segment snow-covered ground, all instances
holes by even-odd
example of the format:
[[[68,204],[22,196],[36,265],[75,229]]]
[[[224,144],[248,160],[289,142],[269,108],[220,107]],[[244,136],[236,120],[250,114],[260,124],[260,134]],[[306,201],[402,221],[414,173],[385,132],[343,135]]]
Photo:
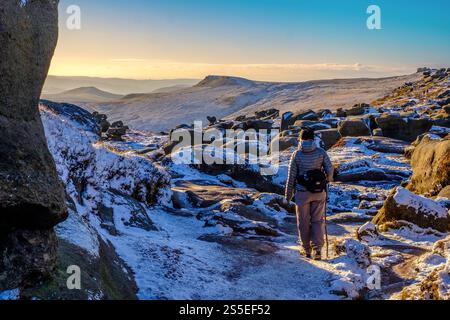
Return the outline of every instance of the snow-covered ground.
[[[412,171],[408,161],[402,154],[405,144],[392,139],[378,140],[374,137],[344,138],[329,151],[340,181],[330,184],[328,214],[329,249],[323,251],[324,261],[315,261],[302,257],[297,243],[296,219],[292,204],[287,202],[282,195],[254,189],[263,183],[279,191],[286,181],[288,164],[293,148],[268,156],[279,158],[279,169],[275,175],[263,179],[254,173],[260,172],[258,165],[244,166],[238,176],[224,171],[214,175],[206,170],[186,164],[175,164],[161,149],[167,141],[167,136],[140,131],[130,131],[122,142],[102,140],[91,125],[90,116],[79,112],[74,117],[41,104],[40,109],[49,146],[59,173],[66,186],[70,217],[56,228],[59,238],[83,249],[89,257],[101,257],[101,243],[110,243],[118,257],[128,266],[122,271],[129,276],[129,269],[138,288],[137,297],[143,299],[376,299],[422,298],[419,284],[438,280],[440,297],[445,297],[449,290],[448,268],[449,262],[447,234],[402,221],[395,227],[380,230],[370,222],[385,202],[394,187],[398,187],[394,198],[400,204],[435,213],[440,217],[448,215],[448,199],[433,200],[412,195],[398,185],[410,177]],[[378,269],[380,273],[380,288],[367,286]],[[18,290],[0,293],[0,299],[16,299]],[[239,87],[254,87],[254,83],[238,80]],[[442,134],[442,128],[434,126],[434,134]],[[217,78],[209,80],[215,83],[230,79]],[[247,102],[256,97],[243,94]],[[191,103],[197,103],[188,93]],[[415,112],[421,108],[419,104],[414,107]]]

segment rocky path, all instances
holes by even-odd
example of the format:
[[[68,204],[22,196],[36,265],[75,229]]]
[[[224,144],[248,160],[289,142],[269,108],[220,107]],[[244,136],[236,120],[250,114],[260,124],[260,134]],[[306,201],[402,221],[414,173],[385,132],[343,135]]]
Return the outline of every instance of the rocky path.
[[[226,231],[217,233],[216,230],[209,230],[202,225],[194,234],[202,234],[194,240],[191,232],[189,239],[185,239],[186,243],[201,239],[209,244],[201,243],[203,251],[205,246],[218,245],[216,253],[221,255],[220,261],[228,261],[227,269],[223,274],[227,284],[221,293],[222,297],[245,299],[302,299],[338,299],[360,295],[361,280],[355,284],[353,277],[358,277],[359,267],[347,257],[342,258],[335,254],[333,244],[344,239],[353,237],[358,227],[371,218],[354,213],[342,213],[331,216],[329,224],[330,242],[330,260],[318,262],[303,258],[297,245],[297,231],[295,213],[283,210],[269,214],[261,209],[261,203],[253,203],[247,202],[246,206],[228,207],[228,201],[249,201],[244,198],[258,199],[260,194],[257,190],[221,184],[216,177],[210,176],[194,170],[188,170],[187,174],[173,181],[173,189],[178,204],[184,208],[177,209],[179,217],[189,212],[193,216],[206,216],[205,211],[217,216],[231,208],[234,214],[246,220],[232,223],[226,220],[220,220],[219,228]],[[258,222],[268,223],[269,227],[277,232],[277,235],[264,234],[263,230],[258,233]],[[249,225],[246,229],[238,224],[248,224],[250,219],[255,225],[256,234],[252,232]],[[233,185],[241,184],[228,177],[227,182]],[[345,277],[350,273],[352,277]]]
[[[329,262],[312,262],[301,257],[294,242],[288,239],[279,242],[249,237],[233,237],[207,233],[216,231],[205,229],[201,222],[189,217],[174,216],[163,212],[154,212],[152,216],[155,224],[161,231],[153,233],[151,237],[143,237],[133,233],[122,233],[120,238],[113,238],[106,234],[117,248],[119,255],[134,269],[136,281],[140,290],[138,296],[143,299],[290,299],[338,299],[339,296],[330,292],[330,283],[334,280],[339,279],[338,274]]]

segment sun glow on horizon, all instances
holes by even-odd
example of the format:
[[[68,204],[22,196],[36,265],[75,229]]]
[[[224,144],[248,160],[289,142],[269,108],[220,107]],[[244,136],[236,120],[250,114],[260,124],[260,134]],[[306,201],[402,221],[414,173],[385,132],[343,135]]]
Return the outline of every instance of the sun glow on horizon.
[[[99,60],[89,59],[83,60],[55,57],[48,74],[58,76],[86,76],[91,77],[136,79],[140,80],[149,79],[201,79],[208,75],[228,75],[263,81],[299,81],[343,77],[376,77],[402,75],[415,72],[415,67],[366,66],[358,63],[352,64],[323,63],[315,64],[220,64],[183,62],[130,58],[113,58],[106,60]]]

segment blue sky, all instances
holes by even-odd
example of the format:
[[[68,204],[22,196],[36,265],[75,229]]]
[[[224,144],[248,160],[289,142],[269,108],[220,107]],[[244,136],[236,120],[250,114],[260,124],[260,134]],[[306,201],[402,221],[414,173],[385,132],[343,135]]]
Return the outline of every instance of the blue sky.
[[[404,73],[423,65],[432,66],[450,66],[450,20],[448,16],[450,1],[444,0],[415,1],[393,0],[374,1],[356,0],[337,1],[325,0],[145,0],[61,0],[60,5],[60,39],[51,72],[55,74],[78,74],[140,78],[166,78],[187,77],[200,78],[210,73],[227,73],[265,80],[283,80],[290,81],[324,77],[369,76],[388,75]],[[70,31],[64,26],[67,18],[66,8],[74,3],[81,8],[82,30]],[[368,30],[366,26],[367,15],[366,10],[371,3],[381,7],[382,30]]]

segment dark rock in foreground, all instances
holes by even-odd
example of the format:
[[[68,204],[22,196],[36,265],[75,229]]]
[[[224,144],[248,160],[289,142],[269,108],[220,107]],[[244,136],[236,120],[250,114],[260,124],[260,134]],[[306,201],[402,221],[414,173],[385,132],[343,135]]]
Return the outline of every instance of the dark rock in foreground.
[[[36,279],[49,274],[54,267],[56,251],[56,240],[52,230],[53,226],[67,218],[67,211],[63,186],[58,176],[53,159],[48,150],[38,108],[39,99],[57,41],[58,29],[58,1],[53,0],[29,1],[24,4],[15,0],[2,0],[0,4],[0,127],[2,131],[0,139],[0,258],[0,289],[16,288]]]
[[[37,285],[22,290],[21,297],[26,300],[36,299],[41,300],[89,300],[93,299],[114,300],[138,300],[136,294],[138,290],[136,283],[132,276],[132,271],[117,254],[112,244],[99,238],[99,256],[93,256],[85,250],[64,240],[59,239],[56,269],[53,277],[42,281]],[[81,286],[81,290],[67,290],[67,266],[74,265],[79,266],[82,271]]]
[[[57,238],[52,228],[45,230],[15,230],[2,237],[1,244],[0,275],[0,289],[7,288],[11,289],[20,286],[30,286],[46,278],[54,269],[56,261],[57,249]]]

